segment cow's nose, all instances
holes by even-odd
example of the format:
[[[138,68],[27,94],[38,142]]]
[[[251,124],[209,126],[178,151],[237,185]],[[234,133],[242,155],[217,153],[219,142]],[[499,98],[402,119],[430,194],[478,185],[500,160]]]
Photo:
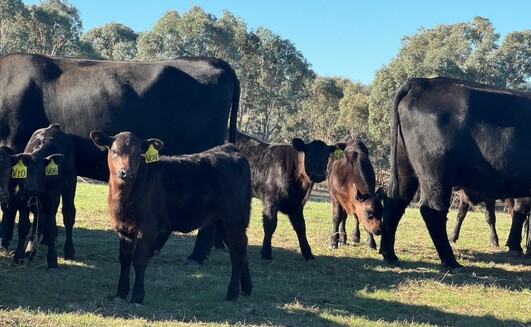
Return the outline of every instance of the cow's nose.
[[[134,180],[136,176],[135,172],[130,169],[122,169],[119,174],[119,177],[123,180],[129,182]]]
[[[373,229],[373,234],[376,235],[381,235],[381,230],[378,226],[378,228]]]

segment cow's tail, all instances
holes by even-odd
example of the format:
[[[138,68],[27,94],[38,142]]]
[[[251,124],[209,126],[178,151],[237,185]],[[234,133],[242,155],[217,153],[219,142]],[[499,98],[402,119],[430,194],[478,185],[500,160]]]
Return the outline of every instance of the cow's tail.
[[[237,128],[237,123],[239,106],[240,96],[241,90],[240,83],[235,72],[233,70],[234,86],[235,87],[232,99],[232,104],[230,112],[229,125],[229,139],[228,137],[229,142],[234,144],[236,142]]]
[[[393,198],[397,198],[399,191],[398,178],[397,155],[397,149],[399,141],[404,142],[403,137],[398,109],[399,104],[403,97],[409,93],[412,87],[412,82],[410,78],[396,91],[393,106],[393,121],[392,126],[391,161],[391,178],[389,186],[388,195],[392,196]]]

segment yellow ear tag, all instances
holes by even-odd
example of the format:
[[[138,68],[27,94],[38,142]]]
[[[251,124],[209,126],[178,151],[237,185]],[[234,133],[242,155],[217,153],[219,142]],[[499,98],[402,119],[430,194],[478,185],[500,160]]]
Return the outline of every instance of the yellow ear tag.
[[[19,179],[25,179],[27,176],[27,167],[23,164],[22,160],[19,160],[12,168],[12,178]]]
[[[146,163],[150,163],[154,162],[159,161],[159,155],[158,150],[155,149],[152,144],[150,144],[147,151],[145,153],[145,161]]]
[[[334,157],[334,159],[338,160],[344,157],[344,153],[342,149],[336,148],[333,153]]]
[[[58,175],[58,165],[54,162],[53,158],[45,168],[45,175],[47,176]]]

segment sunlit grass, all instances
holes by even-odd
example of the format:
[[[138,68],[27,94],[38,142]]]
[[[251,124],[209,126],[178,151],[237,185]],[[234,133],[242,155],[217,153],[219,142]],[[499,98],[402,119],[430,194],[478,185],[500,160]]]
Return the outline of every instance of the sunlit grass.
[[[331,225],[331,204],[310,202],[305,209],[308,239],[317,260],[306,262],[300,253],[297,238],[286,216],[279,214],[279,223],[273,239],[273,261],[260,260],[260,249],[263,237],[260,201],[254,200],[250,226],[248,230],[250,267],[254,285],[253,294],[247,298],[241,297],[234,304],[223,301],[230,276],[230,262],[228,254],[214,251],[202,267],[182,266],[178,261],[192,250],[195,232],[189,235],[176,233],[169,241],[159,256],[152,258],[146,274],[146,296],[144,306],[140,308],[113,301],[119,273],[117,238],[112,231],[107,216],[107,186],[79,184],[76,202],[78,211],[74,235],[76,261],[59,260],[60,270],[52,273],[47,271],[44,245],[34,261],[22,266],[13,266],[11,254],[0,253],[0,325],[19,326],[179,326],[185,324],[200,326],[475,326],[524,326],[531,321],[531,260],[508,258],[505,253],[506,249],[492,247],[488,240],[488,227],[481,212],[471,212],[465,220],[459,241],[453,246],[459,262],[468,268],[457,274],[449,274],[439,266],[439,260],[418,209],[408,209],[398,228],[396,250],[403,267],[392,267],[383,263],[378,253],[365,247],[365,233],[362,231],[362,244],[350,245],[334,250],[327,248]],[[511,223],[506,213],[498,213],[499,244],[504,244]],[[59,215],[58,224],[61,228],[56,246],[61,256],[64,240],[64,229]],[[450,212],[448,230],[454,226],[456,212]],[[349,230],[354,225],[350,216],[347,223]]]

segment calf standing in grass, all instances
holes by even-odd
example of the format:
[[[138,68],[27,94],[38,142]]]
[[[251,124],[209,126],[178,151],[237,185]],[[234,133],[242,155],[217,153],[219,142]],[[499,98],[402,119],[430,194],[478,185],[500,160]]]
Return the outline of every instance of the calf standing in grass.
[[[236,144],[249,161],[251,168],[253,195],[261,200],[263,204],[263,215],[264,237],[261,253],[262,259],[272,259],[272,252],[271,243],[273,234],[277,226],[277,211],[287,214],[298,238],[301,251],[306,260],[314,259],[311,249],[306,237],[306,229],[303,210],[312,190],[314,184],[326,180],[326,168],[330,154],[338,147],[344,149],[345,145],[343,143],[330,146],[323,141],[317,140],[307,143],[298,138],[294,138],[291,145],[272,145],[261,141],[238,131]]]
[[[382,201],[385,193],[381,187],[376,190],[374,169],[369,159],[367,147],[361,141],[349,136],[343,141],[348,145],[343,153],[339,149],[330,159],[328,167],[328,182],[330,199],[333,206],[333,230],[330,239],[330,247],[334,248],[347,243],[345,223],[348,215],[353,215],[355,224],[352,237],[354,243],[358,243],[360,239],[359,221],[367,231],[367,238],[366,243],[368,248],[377,249],[373,234],[380,235],[380,226],[383,213]]]
[[[76,172],[74,156],[74,145],[69,136],[62,132],[58,124],[52,124],[48,127],[40,129],[34,132],[25,148],[24,153],[18,154],[13,159],[17,162],[13,167],[12,179],[18,182],[18,190],[4,214],[2,233],[3,233],[2,246],[7,249],[12,236],[16,211],[19,210],[18,242],[14,257],[14,262],[18,263],[33,255],[38,237],[42,233],[48,245],[47,260],[48,268],[58,268],[55,241],[57,233],[56,214],[62,197],[62,211],[66,234],[64,253],[65,259],[74,259],[74,247],[72,237],[76,211],[74,202],[76,187]],[[30,217],[30,212],[34,214],[33,228],[29,243],[26,248],[25,240],[31,228]]]
[[[154,153],[163,147],[162,141],[155,139],[142,140],[129,132],[123,132],[111,137],[99,131],[92,131],[89,136],[99,148],[108,149],[108,163],[110,174],[108,203],[111,223],[120,238],[120,256],[121,270],[117,293],[118,298],[125,299],[130,290],[129,275],[132,261],[135,271],[135,279],[130,302],[142,304],[144,297],[144,276],[147,264],[154,251],[154,245],[159,235],[166,235],[168,230],[183,232],[187,233],[211,223],[215,224],[222,238],[229,248],[232,265],[232,274],[226,297],[227,301],[239,298],[240,284],[243,295],[247,296],[251,294],[252,286],[246,250],[247,244],[246,230],[249,222],[252,195],[249,163],[234,145],[223,145],[198,154],[175,156],[159,156]]]

